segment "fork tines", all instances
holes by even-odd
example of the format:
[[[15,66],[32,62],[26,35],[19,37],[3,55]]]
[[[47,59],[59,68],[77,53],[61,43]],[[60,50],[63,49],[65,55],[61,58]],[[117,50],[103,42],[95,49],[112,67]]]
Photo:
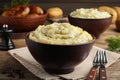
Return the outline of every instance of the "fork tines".
[[[100,65],[104,65],[104,67],[106,63],[107,65],[107,59],[106,52],[104,51],[99,51],[99,59]]]

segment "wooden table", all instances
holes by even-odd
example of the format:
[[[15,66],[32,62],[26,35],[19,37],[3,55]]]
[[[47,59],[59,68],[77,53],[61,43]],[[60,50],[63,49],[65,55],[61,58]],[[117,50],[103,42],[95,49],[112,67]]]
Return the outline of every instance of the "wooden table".
[[[107,47],[107,42],[105,40],[110,37],[113,36],[119,35],[120,37],[120,31],[119,33],[116,29],[116,27],[113,23],[100,37],[100,38],[96,40],[95,45],[102,48],[106,49]],[[120,60],[119,58],[116,62],[107,68],[107,72],[108,80],[120,80]]]
[[[0,80],[11,80],[9,79],[16,80],[41,80],[38,78],[30,72],[22,65],[15,59],[11,56],[9,55],[7,51],[0,51]],[[119,35],[120,35],[120,32],[117,32],[116,29],[115,25],[112,24],[102,35],[101,33],[101,36],[96,40],[95,45],[96,46],[106,49],[107,47],[107,42],[105,40],[110,37],[112,36]],[[120,58],[118,61],[113,64],[109,67],[107,68],[107,72],[108,80],[120,80]],[[12,36],[11,36],[16,48],[18,48],[26,46],[24,38],[25,33],[13,33]]]

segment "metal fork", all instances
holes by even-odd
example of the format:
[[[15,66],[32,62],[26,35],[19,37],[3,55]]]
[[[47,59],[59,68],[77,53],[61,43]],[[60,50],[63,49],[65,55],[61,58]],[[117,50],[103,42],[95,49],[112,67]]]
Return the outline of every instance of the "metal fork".
[[[99,59],[100,63],[99,74],[99,80],[107,80],[106,70],[105,65],[106,65],[108,61],[107,62],[106,52],[104,51],[99,51]]]
[[[87,80],[97,80],[95,79],[100,80],[107,80],[106,73],[105,65],[107,64],[107,60],[106,53],[105,51],[97,51],[95,57],[93,61],[93,66],[90,71],[88,75]],[[97,77],[97,73],[99,72],[99,77]]]
[[[97,75],[99,69],[97,68],[100,66],[99,55],[99,51],[97,51],[95,56],[93,60],[93,66],[90,71],[88,75],[86,80],[95,80],[96,79],[96,75]]]

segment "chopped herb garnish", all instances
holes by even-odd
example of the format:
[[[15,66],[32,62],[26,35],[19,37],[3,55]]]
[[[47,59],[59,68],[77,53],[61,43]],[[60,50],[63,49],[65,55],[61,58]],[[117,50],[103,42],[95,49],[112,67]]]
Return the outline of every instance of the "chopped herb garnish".
[[[118,52],[120,52],[120,36],[113,36],[115,37],[111,37],[106,40],[108,43],[108,48],[107,49],[111,51]]]

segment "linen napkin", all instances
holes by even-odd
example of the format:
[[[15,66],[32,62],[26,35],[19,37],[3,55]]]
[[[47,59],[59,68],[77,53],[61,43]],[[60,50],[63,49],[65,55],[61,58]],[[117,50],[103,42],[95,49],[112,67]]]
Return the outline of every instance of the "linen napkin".
[[[106,66],[107,67],[114,63],[120,56],[120,54],[106,50],[95,46],[93,46],[93,48],[91,50],[89,55],[88,56],[83,62],[76,66],[74,71],[68,74],[58,75],[52,75],[48,73],[45,71],[44,70],[41,65],[41,64],[38,63],[32,56],[29,51],[27,47],[24,47],[16,49],[10,50],[8,51],[11,56],[12,56],[17,60],[23,65],[30,71],[35,75],[41,79],[50,80],[61,80],[60,78],[68,79],[73,80],[77,80],[75,79],[80,80],[84,80],[87,75],[88,74],[90,70],[93,65],[92,66],[92,62],[95,56],[95,54],[97,51],[98,50],[105,50],[107,53],[108,62]]]

